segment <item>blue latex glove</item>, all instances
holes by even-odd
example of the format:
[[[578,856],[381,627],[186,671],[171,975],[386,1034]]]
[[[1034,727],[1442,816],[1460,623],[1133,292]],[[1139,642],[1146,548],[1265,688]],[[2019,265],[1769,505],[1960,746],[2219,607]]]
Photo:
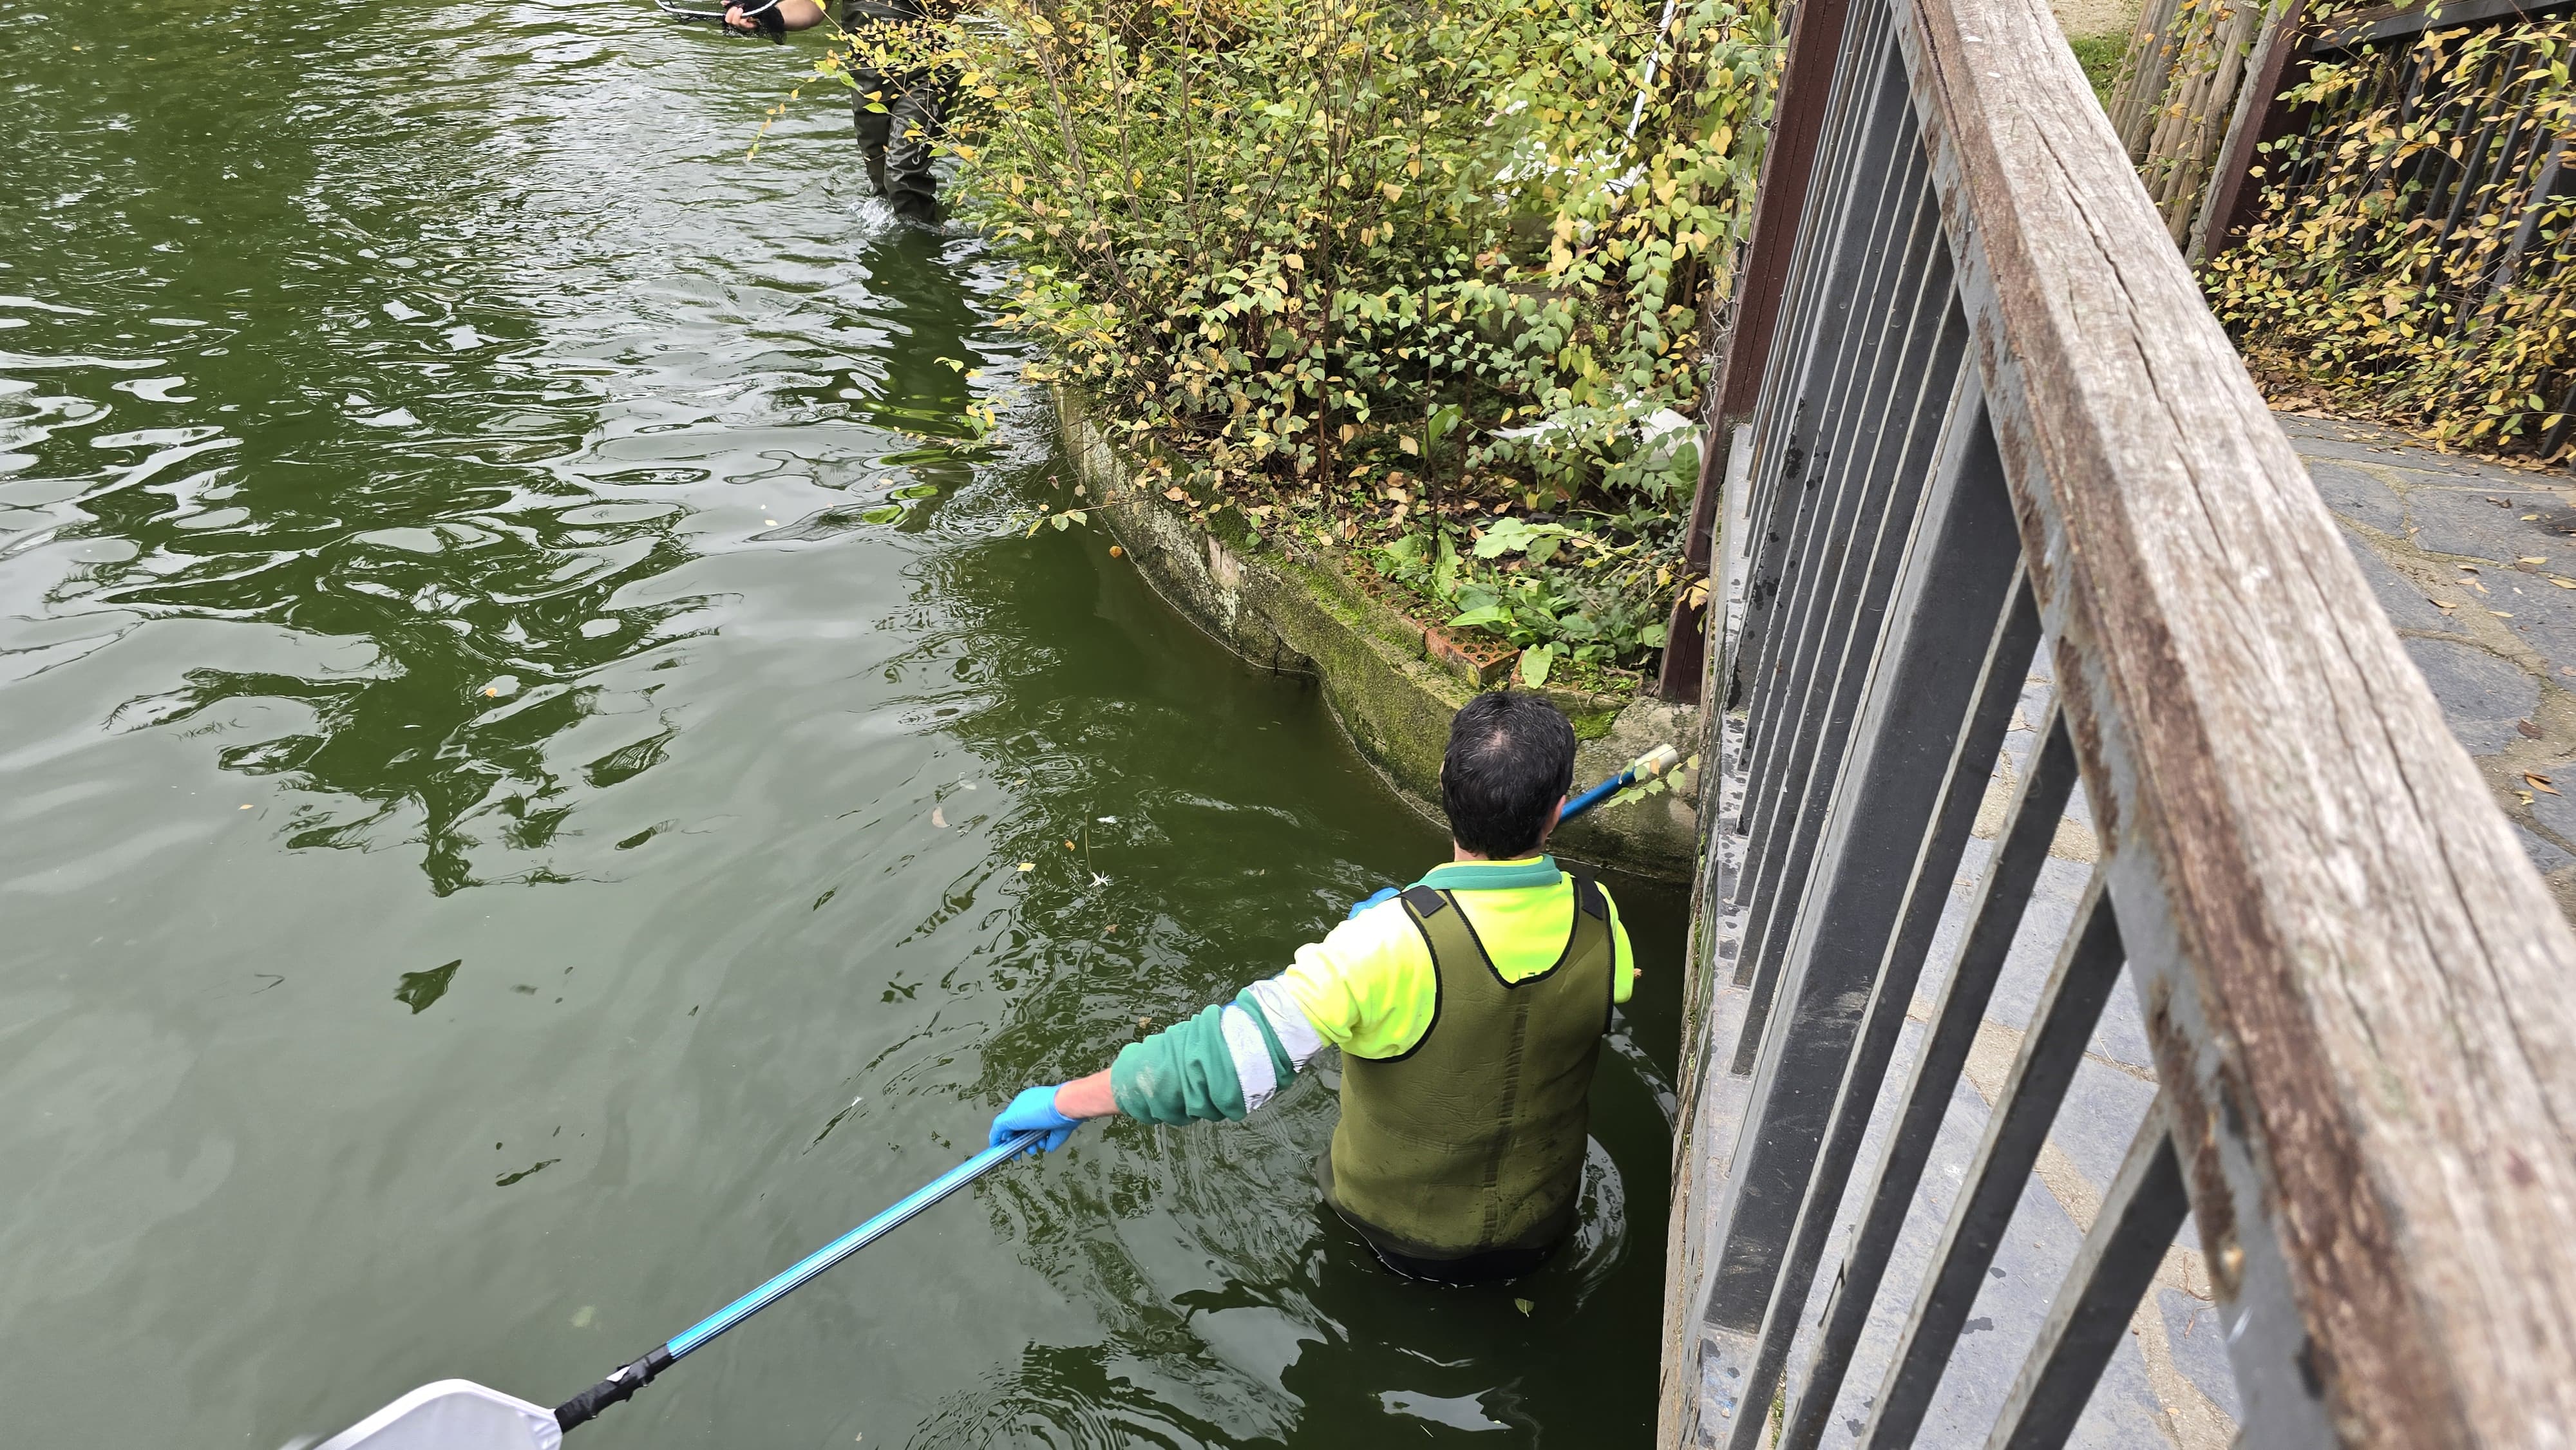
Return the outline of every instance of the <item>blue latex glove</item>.
[[[1018,1133],[1043,1129],[1048,1135],[1029,1150],[1028,1157],[1056,1149],[1066,1142],[1081,1120],[1067,1117],[1056,1111],[1054,1103],[1058,1085],[1030,1087],[1022,1092],[992,1121],[987,1146],[999,1146]]]
[[[1364,911],[1372,907],[1395,898],[1401,894],[1402,888],[1389,886],[1352,905],[1346,916],[1346,920],[1355,918]]]

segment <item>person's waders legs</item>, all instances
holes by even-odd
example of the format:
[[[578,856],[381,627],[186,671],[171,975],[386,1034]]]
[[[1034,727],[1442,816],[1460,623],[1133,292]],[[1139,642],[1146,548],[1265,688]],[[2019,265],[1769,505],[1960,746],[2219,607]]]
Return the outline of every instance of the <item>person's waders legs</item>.
[[[856,87],[853,104],[857,140],[873,194],[883,196],[886,191],[886,152],[893,119],[890,111],[897,92],[892,77],[883,72],[862,68],[852,72]]]
[[[855,103],[859,142],[873,188],[888,199],[897,216],[932,225],[941,220],[932,165],[934,143],[941,135],[948,84],[946,75],[932,71],[898,74],[863,69],[855,73],[858,89]]]

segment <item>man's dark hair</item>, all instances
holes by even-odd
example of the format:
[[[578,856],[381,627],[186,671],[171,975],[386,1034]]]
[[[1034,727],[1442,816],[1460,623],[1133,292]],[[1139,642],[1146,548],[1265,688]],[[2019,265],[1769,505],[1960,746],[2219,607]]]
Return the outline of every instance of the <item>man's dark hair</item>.
[[[1541,696],[1504,690],[1477,695],[1461,708],[1453,720],[1441,774],[1443,802],[1456,844],[1482,856],[1504,859],[1531,853],[1542,840],[1557,802],[1571,787],[1576,749],[1574,732],[1567,716]]]

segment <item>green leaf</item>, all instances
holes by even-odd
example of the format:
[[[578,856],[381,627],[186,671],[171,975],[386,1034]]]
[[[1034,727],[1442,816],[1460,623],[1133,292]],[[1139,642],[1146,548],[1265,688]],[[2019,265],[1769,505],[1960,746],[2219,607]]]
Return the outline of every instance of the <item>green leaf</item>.
[[[1555,659],[1555,648],[1548,644],[1535,644],[1524,650],[1519,662],[1519,674],[1523,683],[1534,688],[1545,684]]]
[[[1448,620],[1446,628],[1455,629],[1501,626],[1510,623],[1511,612],[1501,604],[1489,604],[1481,607],[1469,609]]]

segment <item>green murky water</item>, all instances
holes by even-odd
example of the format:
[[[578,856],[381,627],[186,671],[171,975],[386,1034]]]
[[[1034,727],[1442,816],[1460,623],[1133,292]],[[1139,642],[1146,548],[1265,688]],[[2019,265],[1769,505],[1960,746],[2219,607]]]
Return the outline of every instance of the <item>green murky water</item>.
[[[1049,492],[1051,436],[992,317],[1000,272],[971,240],[896,229],[855,184],[844,111],[809,102],[748,165],[742,149],[799,53],[677,29],[637,2],[267,6],[113,0],[80,12],[0,0],[0,1313],[0,1394],[12,1447],[255,1446],[328,1432],[421,1380],[461,1374],[552,1404],[960,1158],[1012,1088],[1092,1068],[1119,1042],[1272,970],[1356,894],[1423,866],[1441,846],[1352,756],[1309,685],[1247,670],[1166,611],[1092,532],[1022,532]],[[1587,1235],[1543,1275],[1509,1291],[1427,1292],[1385,1278],[1317,1207],[1308,1166],[1334,1115],[1320,1082],[1241,1129],[1090,1131],[1075,1152],[997,1176],[707,1350],[575,1441],[606,1446],[1638,1444],[1651,1424],[1667,1136],[1655,1089],[1671,1052],[1680,901],[1624,888],[1651,980],[1602,1076]],[[960,415],[974,396],[1000,399],[1004,427],[978,445]]]

